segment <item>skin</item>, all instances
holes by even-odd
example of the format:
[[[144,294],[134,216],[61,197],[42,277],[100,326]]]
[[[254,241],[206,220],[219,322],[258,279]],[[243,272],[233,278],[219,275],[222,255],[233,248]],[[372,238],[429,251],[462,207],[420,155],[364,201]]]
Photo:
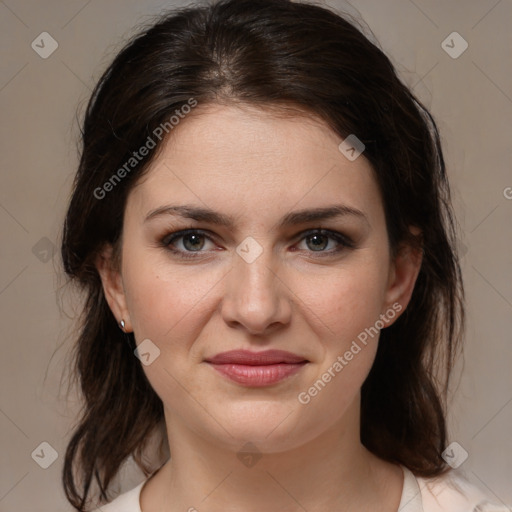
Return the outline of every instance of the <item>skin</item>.
[[[407,308],[421,263],[421,255],[404,245],[394,261],[391,257],[382,201],[371,167],[363,155],[351,162],[337,149],[342,139],[312,115],[287,118],[248,106],[200,105],[176,127],[144,177],[130,193],[125,208],[121,268],[113,266],[110,248],[106,248],[97,262],[107,300],[117,320],[124,319],[127,331],[133,331],[138,344],[148,338],[160,349],[160,356],[143,369],[163,403],[171,458],[144,486],[140,499],[142,512],[209,511],[371,511],[397,511],[403,484],[402,468],[374,457],[360,442],[360,390],[376,356],[377,335],[306,405],[299,403],[298,394],[309,389],[365,329],[370,327],[395,304]],[[282,349],[298,354],[310,361],[298,373],[272,386],[251,389],[226,379],[203,360],[220,352],[243,348],[250,350]],[[232,228],[166,214],[144,221],[149,212],[168,204],[187,204],[204,207],[235,217]],[[366,217],[346,216],[280,228],[277,223],[290,211],[342,204],[361,210]],[[200,229],[213,238],[177,239],[172,246],[177,250],[195,254],[197,259],[182,259],[159,243],[167,234],[189,228]],[[356,244],[333,254],[337,241],[325,236],[316,243],[302,233],[319,227],[348,235]],[[262,254],[250,264],[236,253],[237,247],[250,235],[261,246]],[[249,468],[236,455],[248,441],[256,446],[262,458]]]

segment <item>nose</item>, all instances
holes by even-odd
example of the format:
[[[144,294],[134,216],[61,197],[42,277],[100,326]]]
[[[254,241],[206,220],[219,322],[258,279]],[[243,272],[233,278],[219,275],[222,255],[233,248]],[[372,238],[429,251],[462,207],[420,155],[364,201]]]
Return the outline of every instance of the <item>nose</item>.
[[[221,313],[224,320],[230,327],[245,330],[252,335],[267,335],[284,326],[290,322],[291,314],[290,291],[283,279],[277,273],[277,265],[273,264],[271,250],[265,250],[258,258],[250,263],[235,254],[232,270],[225,276],[225,284],[224,295],[221,308]]]

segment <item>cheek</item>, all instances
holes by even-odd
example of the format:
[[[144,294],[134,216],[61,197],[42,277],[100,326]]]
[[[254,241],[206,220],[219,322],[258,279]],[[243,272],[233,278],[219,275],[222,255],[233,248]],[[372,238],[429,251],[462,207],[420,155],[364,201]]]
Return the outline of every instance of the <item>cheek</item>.
[[[162,262],[163,258],[139,258],[133,256],[126,261],[125,274],[126,296],[132,322],[137,339],[141,336],[145,338],[153,336],[162,341],[169,335],[169,341],[173,338],[170,333],[182,329],[184,324],[190,326],[191,320],[201,309],[201,304],[207,298],[209,290],[213,288],[218,280],[212,273],[204,273],[199,280],[196,271],[191,267],[182,267],[178,270],[173,269],[169,263]]]
[[[315,425],[320,430],[340,419],[354,402],[373,364],[378,346],[379,330],[375,326],[381,312],[382,300],[381,288],[382,276],[378,271],[378,265],[367,265],[360,269],[352,267],[322,280],[312,279],[310,283],[302,281],[303,293],[308,293],[303,314],[308,316],[308,324],[317,326],[317,337],[323,348],[323,353],[315,369],[315,375],[301,391],[298,401],[304,406],[303,412],[306,423]],[[324,416],[327,409],[331,411],[328,417]],[[310,286],[314,283],[321,286]]]
[[[347,346],[347,351],[338,351],[332,357],[328,357],[317,374],[315,379],[308,383],[308,387],[302,388],[297,396],[303,422],[308,430],[313,429],[322,431],[341,420],[350,409],[354,412],[360,394],[360,390],[372,366],[375,356],[376,344],[364,346],[359,344],[355,354]],[[347,352],[351,354],[351,359],[347,360]]]
[[[173,269],[161,259],[131,255],[125,259],[124,269],[126,298],[136,340],[138,345],[148,338],[159,349],[158,356],[148,365],[141,366],[154,390],[165,403],[173,400],[168,397],[182,397],[183,389],[179,383],[187,382],[187,373],[194,350],[194,341],[199,337],[202,326],[201,319],[208,296],[208,292],[218,280],[205,273],[199,280],[196,272],[194,277],[192,267],[182,267],[178,270]]]
[[[337,344],[344,345],[366,328],[374,325],[381,311],[384,294],[384,273],[376,261],[365,260],[361,263],[343,265],[336,271],[331,271],[322,276],[316,275],[303,276],[296,280],[295,286],[296,294],[300,299],[304,313],[311,319],[310,323],[318,326],[320,338],[324,340],[335,340]]]

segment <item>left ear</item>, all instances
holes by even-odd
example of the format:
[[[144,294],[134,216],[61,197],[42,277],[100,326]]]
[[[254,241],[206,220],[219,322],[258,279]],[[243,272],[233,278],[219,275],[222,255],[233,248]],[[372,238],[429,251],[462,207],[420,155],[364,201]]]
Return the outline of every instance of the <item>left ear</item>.
[[[417,278],[421,267],[423,256],[423,252],[421,248],[416,248],[407,243],[402,243],[398,250],[395,258],[390,265],[387,289],[386,289],[384,306],[385,310],[397,303],[401,305],[400,311],[405,311],[412,295]],[[412,234],[416,236],[422,232],[417,227],[411,227],[410,230]],[[401,315],[396,315],[393,320],[387,321],[387,326],[391,325]]]

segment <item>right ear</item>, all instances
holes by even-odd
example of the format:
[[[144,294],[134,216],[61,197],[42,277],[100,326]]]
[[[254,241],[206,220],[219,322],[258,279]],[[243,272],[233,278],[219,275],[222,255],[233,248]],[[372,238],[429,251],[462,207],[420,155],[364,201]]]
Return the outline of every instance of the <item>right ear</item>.
[[[95,264],[101,279],[105,297],[110,308],[118,323],[123,319],[125,323],[124,331],[129,332],[133,330],[131,325],[122,278],[121,271],[116,264],[114,257],[114,251],[112,246],[108,243],[95,259]]]

